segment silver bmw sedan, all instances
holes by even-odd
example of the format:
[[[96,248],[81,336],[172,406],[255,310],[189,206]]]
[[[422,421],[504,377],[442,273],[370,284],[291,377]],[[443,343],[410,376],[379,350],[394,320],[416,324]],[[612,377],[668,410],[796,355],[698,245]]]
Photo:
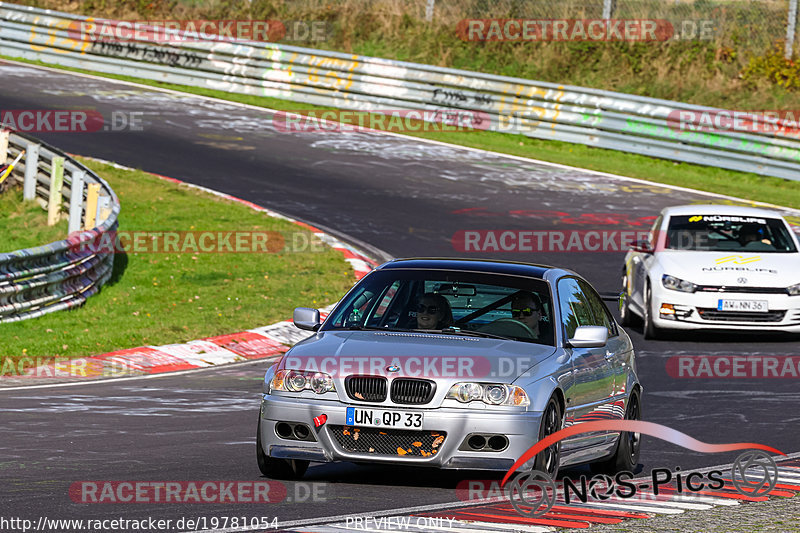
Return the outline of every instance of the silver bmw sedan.
[[[291,349],[266,372],[257,432],[257,463],[263,475],[273,478],[302,478],[310,462],[342,461],[403,464],[451,469],[508,470],[523,453],[541,439],[565,427],[591,420],[641,418],[641,390],[632,343],[591,285],[574,272],[554,267],[510,262],[449,259],[404,259],[387,262],[356,283],[322,323],[318,309],[298,308],[294,314],[294,326],[314,333]],[[638,463],[640,436],[634,433],[592,432],[562,440],[535,456],[523,469],[536,469],[554,476],[560,467],[586,463],[605,471],[633,470]]]

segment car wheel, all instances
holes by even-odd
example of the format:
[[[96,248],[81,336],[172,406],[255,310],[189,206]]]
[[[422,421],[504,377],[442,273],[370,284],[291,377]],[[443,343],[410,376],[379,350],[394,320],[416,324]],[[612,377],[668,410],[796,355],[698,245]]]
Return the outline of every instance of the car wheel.
[[[622,280],[622,288],[619,305],[620,315],[620,325],[627,327],[631,326],[633,322],[633,318],[631,315],[631,311],[628,304],[628,299],[631,297],[628,293],[628,286],[627,273],[623,273]]]
[[[615,453],[608,459],[604,461],[590,464],[592,471],[596,473],[614,474],[622,471],[633,472],[638,464],[641,444],[641,433],[621,432],[618,441]],[[634,389],[629,398],[625,416],[625,420],[641,420],[642,413],[640,397],[638,389]]]
[[[281,459],[271,457],[264,452],[261,437],[261,419],[259,414],[259,420],[257,430],[256,448],[257,462],[259,469],[264,476],[273,479],[299,479],[303,477],[309,465],[309,461],[305,460]]]
[[[540,425],[539,434],[539,441],[550,435],[562,429],[562,418],[560,405],[555,397],[551,397],[544,411]],[[556,478],[558,472],[560,459],[560,442],[552,445],[536,455],[533,469],[542,472],[547,473],[552,479]]]
[[[649,282],[646,287],[646,294],[644,304],[644,315],[643,320],[644,324],[643,329],[644,338],[650,340],[662,338],[662,331],[654,323],[652,307],[652,297]]]

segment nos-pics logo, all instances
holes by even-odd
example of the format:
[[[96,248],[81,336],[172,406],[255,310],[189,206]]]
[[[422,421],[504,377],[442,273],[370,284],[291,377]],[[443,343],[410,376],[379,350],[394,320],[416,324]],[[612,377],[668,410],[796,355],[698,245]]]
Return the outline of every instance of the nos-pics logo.
[[[521,515],[527,517],[538,517],[550,511],[559,498],[559,485],[549,474],[536,470],[518,476],[506,484],[515,471],[523,464],[545,449],[571,436],[598,431],[621,431],[645,434],[668,441],[694,451],[705,453],[717,453],[744,450],[734,461],[729,474],[729,479],[736,491],[745,496],[758,497],[768,495],[778,482],[778,468],[773,458],[765,452],[783,455],[779,450],[756,443],[708,444],[697,440],[685,434],[659,424],[634,420],[586,422],[564,429],[550,435],[533,446],[509,469],[502,481],[512,507]],[[643,479],[636,483],[632,472],[619,472],[615,476],[599,475],[587,480],[584,475],[576,482],[570,479],[563,479],[561,499],[566,505],[574,499],[586,504],[589,499],[603,501],[612,498],[633,498],[641,490],[652,488],[653,494],[658,496],[660,487],[671,482],[674,476],[669,469],[659,468],[652,471],[650,480]],[[721,490],[727,482],[721,471],[712,470],[707,472],[682,472],[675,477],[679,481],[677,489],[667,489],[673,493],[689,493],[704,490]]]

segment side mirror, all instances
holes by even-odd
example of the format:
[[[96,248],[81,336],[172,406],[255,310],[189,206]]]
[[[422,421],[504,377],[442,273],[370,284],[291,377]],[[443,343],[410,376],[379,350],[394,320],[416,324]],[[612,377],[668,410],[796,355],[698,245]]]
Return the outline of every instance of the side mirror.
[[[320,314],[318,309],[299,307],[294,309],[293,318],[293,322],[296,327],[302,330],[313,331],[317,331],[321,325]]]
[[[630,247],[633,251],[647,254],[651,254],[654,251],[649,241],[645,240],[638,240],[631,243]]]
[[[602,326],[580,326],[575,330],[573,338],[568,340],[569,345],[575,348],[590,348],[601,347],[605,345],[608,339],[608,331],[606,327]]]

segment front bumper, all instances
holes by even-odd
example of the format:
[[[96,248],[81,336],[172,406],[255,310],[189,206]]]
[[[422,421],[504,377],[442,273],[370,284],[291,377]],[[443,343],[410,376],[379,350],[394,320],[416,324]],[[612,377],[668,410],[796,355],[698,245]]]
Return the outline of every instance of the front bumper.
[[[319,462],[343,461],[427,466],[446,469],[508,470],[518,458],[538,440],[541,412],[479,409],[439,408],[425,409],[347,404],[343,402],[263,394],[261,409],[261,438],[264,452],[273,458],[304,459]],[[424,422],[419,434],[432,432],[446,435],[436,451],[425,457],[382,453],[368,453],[349,451],[340,444],[333,432],[340,426],[346,426],[346,411],[347,407],[373,408],[403,412],[424,413]],[[501,451],[478,451],[464,450],[462,445],[467,436],[475,433],[502,434],[508,438],[508,446]],[[277,434],[275,426],[278,422],[302,423],[311,428],[313,441],[302,441],[283,438]],[[313,418],[325,414],[328,420],[321,428],[315,428]]]
[[[652,293],[653,303],[652,316],[657,327],[673,329],[712,329],[763,330],[800,333],[800,296],[790,296],[786,294],[775,294],[732,292],[707,292],[685,293],[660,287]],[[769,313],[754,312],[734,312],[718,310],[718,303],[720,299],[733,300],[761,300],[767,302]],[[664,315],[660,312],[663,304],[673,305],[675,315]]]

